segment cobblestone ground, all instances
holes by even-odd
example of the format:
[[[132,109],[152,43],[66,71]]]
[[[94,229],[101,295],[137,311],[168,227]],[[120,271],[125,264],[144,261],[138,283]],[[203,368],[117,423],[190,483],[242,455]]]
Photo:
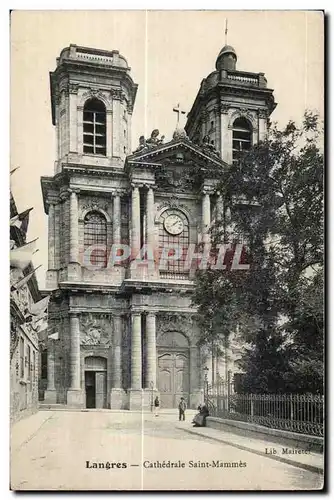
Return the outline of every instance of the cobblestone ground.
[[[319,475],[229,446],[189,434],[176,427],[180,424],[176,414],[170,413],[155,417],[151,414],[99,411],[80,412],[60,411],[42,411],[15,425],[12,431],[11,450],[11,488],[17,490],[181,490],[301,490],[318,489],[322,487],[322,480]],[[240,467],[190,467],[191,461],[212,464],[212,460],[224,462],[237,462]],[[148,465],[158,461],[185,462],[185,468],[145,468],[144,464]],[[128,467],[96,468],[86,466],[95,463],[125,463]],[[188,413],[186,421],[181,423],[186,427],[191,427],[191,415]]]

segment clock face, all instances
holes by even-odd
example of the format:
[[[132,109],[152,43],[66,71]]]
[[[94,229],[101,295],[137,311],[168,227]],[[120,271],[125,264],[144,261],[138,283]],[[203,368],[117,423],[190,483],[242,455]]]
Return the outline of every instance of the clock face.
[[[176,235],[180,234],[183,230],[184,226],[182,219],[177,215],[176,214],[172,214],[172,215],[167,216],[164,222],[164,227],[167,232],[172,235]]]

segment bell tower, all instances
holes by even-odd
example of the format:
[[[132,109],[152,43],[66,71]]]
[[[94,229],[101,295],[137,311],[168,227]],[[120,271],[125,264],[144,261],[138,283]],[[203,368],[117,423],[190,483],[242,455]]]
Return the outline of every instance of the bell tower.
[[[203,80],[193,105],[189,113],[185,128],[188,135],[191,140],[200,144],[209,144],[220,152],[221,157],[226,163],[230,164],[238,159],[240,152],[249,148],[266,137],[269,117],[276,106],[273,95],[273,90],[267,87],[267,81],[263,73],[254,73],[237,70],[237,55],[235,49],[227,44],[220,51],[216,60],[216,70],[211,73]]]
[[[57,67],[50,75],[52,122],[56,127],[56,152],[55,173],[60,173],[62,163],[79,165],[108,167],[113,166],[123,167],[125,157],[131,152],[131,119],[136,96],[137,88],[130,75],[130,68],[125,58],[116,50],[110,51],[81,47],[72,44],[62,50],[57,62]]]

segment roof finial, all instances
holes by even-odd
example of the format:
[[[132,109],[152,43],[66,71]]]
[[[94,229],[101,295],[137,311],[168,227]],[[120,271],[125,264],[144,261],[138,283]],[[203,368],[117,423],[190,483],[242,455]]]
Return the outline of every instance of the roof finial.
[[[228,20],[226,17],[225,22],[225,45],[227,45],[227,41],[228,27]]]

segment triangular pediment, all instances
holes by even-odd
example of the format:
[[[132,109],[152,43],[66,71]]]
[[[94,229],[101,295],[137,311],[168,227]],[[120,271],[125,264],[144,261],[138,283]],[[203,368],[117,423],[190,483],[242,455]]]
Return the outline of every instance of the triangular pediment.
[[[219,155],[208,148],[201,147],[186,139],[181,139],[177,140],[173,140],[167,143],[144,148],[140,151],[134,152],[132,155],[127,157],[126,164],[130,167],[132,165],[150,165],[158,167],[161,165],[165,166],[172,163],[178,164],[193,165],[199,166],[205,170],[220,169],[228,168],[228,164],[222,161]]]

